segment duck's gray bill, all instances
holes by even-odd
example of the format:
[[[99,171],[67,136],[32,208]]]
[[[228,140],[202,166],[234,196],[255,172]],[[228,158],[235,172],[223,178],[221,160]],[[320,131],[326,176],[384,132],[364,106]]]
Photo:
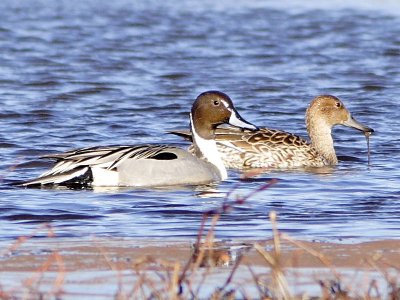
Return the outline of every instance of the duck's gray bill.
[[[239,127],[245,129],[255,130],[259,130],[259,128],[243,119],[236,111],[232,111],[232,113],[229,120],[229,124],[233,126]]]
[[[373,129],[369,127],[364,125],[357,121],[351,116],[344,122],[343,121],[343,125],[357,129],[364,132],[373,133],[374,131]]]

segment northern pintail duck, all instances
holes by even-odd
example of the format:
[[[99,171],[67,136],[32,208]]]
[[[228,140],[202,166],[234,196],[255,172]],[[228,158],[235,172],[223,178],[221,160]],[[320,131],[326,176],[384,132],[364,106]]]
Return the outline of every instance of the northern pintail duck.
[[[354,128],[369,134],[373,132],[372,129],[356,121],[338,98],[330,95],[320,95],[313,99],[306,112],[306,126],[310,138],[310,142],[296,135],[278,130],[263,128],[256,132],[252,132],[237,130],[233,128],[220,128],[216,131],[216,135],[215,139],[225,165],[230,168],[236,168],[240,169],[249,168],[278,168],[283,169],[305,167],[319,167],[327,165],[336,165],[338,161],[335,151],[332,135],[332,128],[336,125],[342,125]],[[190,138],[188,132],[180,131],[171,132],[186,138]]]
[[[199,95],[193,104],[190,115],[192,133],[197,157],[183,149],[166,145],[147,145],[125,146],[95,147],[79,149],[63,153],[45,156],[57,161],[56,165],[50,170],[35,179],[22,183],[23,186],[47,185],[86,186],[158,186],[203,184],[226,179],[227,172],[216,146],[215,137],[215,128],[219,125],[225,123],[245,129],[254,130],[258,128],[240,117],[231,100],[226,94],[216,91],[208,91]]]

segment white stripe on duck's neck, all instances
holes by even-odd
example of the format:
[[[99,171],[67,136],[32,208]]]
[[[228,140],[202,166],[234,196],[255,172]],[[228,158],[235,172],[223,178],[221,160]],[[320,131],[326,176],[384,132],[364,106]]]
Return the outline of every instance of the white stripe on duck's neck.
[[[216,166],[219,171],[222,180],[227,179],[227,171],[225,167],[220,154],[217,148],[217,145],[214,139],[204,139],[197,133],[193,124],[192,114],[190,114],[191,127],[193,139],[193,144],[196,150],[196,152],[200,152],[200,156],[201,156],[205,159],[212,164]]]

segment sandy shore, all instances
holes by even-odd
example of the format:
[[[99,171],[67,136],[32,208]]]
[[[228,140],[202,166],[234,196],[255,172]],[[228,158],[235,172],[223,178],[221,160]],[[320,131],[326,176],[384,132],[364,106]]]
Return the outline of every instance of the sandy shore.
[[[101,238],[77,239],[52,238],[39,240],[34,239],[23,242],[3,242],[0,246],[1,260],[0,271],[34,271],[53,254],[57,253],[62,256],[66,271],[87,270],[110,270],[110,263],[114,264],[120,269],[130,269],[134,261],[147,256],[163,260],[184,263],[189,259],[193,251],[194,239],[190,242],[162,240],[124,239],[107,239]],[[281,240],[281,262],[284,267],[295,268],[317,268],[326,267],[326,263],[336,267],[357,268],[389,267],[400,268],[400,240],[383,240],[353,244],[324,243],[300,241],[289,241]],[[266,241],[218,242],[214,245],[216,260],[220,259],[222,264],[232,264],[239,254],[243,254],[249,262],[255,265],[265,265],[265,261],[253,247],[256,242],[261,245],[268,251],[272,251],[274,243],[271,239]]]
[[[107,239],[103,238],[70,239],[52,237],[52,238],[20,240],[12,243],[1,243],[0,272],[0,297],[17,296],[33,294],[51,298],[56,294],[63,299],[79,299],[89,297],[93,299],[104,299],[113,298],[124,291],[127,298],[141,298],[138,293],[145,298],[150,289],[158,290],[163,286],[161,294],[170,292],[173,277],[181,276],[193,252],[193,242],[162,240],[124,239],[118,238]],[[235,272],[231,285],[235,284],[250,296],[260,293],[260,283],[275,286],[274,277],[282,273],[291,292],[300,295],[321,293],[321,284],[341,284],[341,289],[346,288],[351,293],[371,293],[371,284],[376,285],[375,294],[382,295],[390,292],[388,281],[397,278],[400,267],[400,240],[384,240],[352,244],[321,243],[289,240],[282,238],[279,244],[280,249],[277,254],[273,240],[262,241],[216,242],[211,251],[200,252],[206,257],[199,261],[197,269],[192,267],[185,275],[195,274],[191,284],[202,282],[202,289],[197,291],[206,299],[219,286],[223,285],[229,276]],[[146,289],[139,288],[137,281],[151,281],[154,286],[146,283]],[[327,286],[327,290],[332,290],[332,286]],[[205,273],[208,279],[202,279]]]

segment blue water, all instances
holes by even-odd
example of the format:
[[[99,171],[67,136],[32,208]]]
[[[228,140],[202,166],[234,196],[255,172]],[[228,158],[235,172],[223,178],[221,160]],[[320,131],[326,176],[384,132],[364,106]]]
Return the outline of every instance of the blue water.
[[[106,236],[186,239],[196,237],[203,212],[220,207],[225,193],[234,189],[231,199],[248,194],[273,178],[279,181],[269,189],[253,195],[242,205],[221,217],[217,232],[218,239],[267,238],[271,236],[268,213],[273,210],[278,212],[279,229],[299,239],[349,242],[400,237],[399,147],[400,45],[400,4],[394,1],[367,2],[320,1],[316,6],[296,1],[281,3],[258,1],[163,1],[41,1],[23,1],[3,0],[0,4],[0,151],[2,184],[0,188],[0,240],[7,240],[31,233],[45,222],[51,224],[56,234],[63,237]],[[240,181],[241,173],[231,170],[229,180],[207,187],[155,190],[151,189],[93,190],[53,190],[11,188],[6,183],[35,177],[52,165],[37,158],[43,154],[97,145],[151,143],[170,143],[184,147],[189,145],[177,137],[165,134],[169,130],[188,128],[188,111],[197,94],[210,89],[221,90],[231,96],[242,116],[257,125],[281,129],[305,136],[304,111],[314,96],[327,93],[339,96],[356,118],[376,130],[371,139],[371,164],[368,166],[366,140],[361,133],[338,126],[334,131],[337,153],[341,159],[338,167],[322,169],[320,173],[299,171],[271,171],[247,182]],[[38,236],[47,235],[46,230],[39,230]]]

